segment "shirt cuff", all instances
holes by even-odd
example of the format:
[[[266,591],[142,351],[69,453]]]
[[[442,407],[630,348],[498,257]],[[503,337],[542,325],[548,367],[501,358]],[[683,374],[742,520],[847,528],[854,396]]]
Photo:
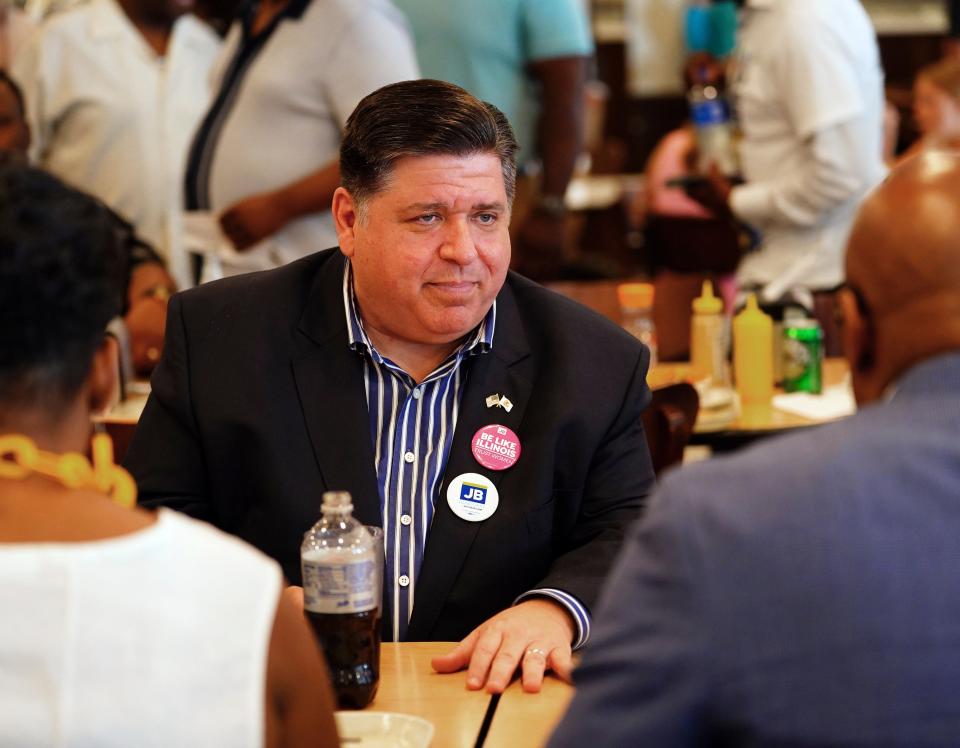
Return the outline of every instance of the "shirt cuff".
[[[576,650],[584,646],[589,641],[591,625],[589,611],[577,598],[567,592],[554,588],[539,588],[522,594],[514,600],[513,606],[527,599],[538,597],[547,597],[562,605],[570,614],[575,622],[577,629],[572,648]]]
[[[762,182],[738,185],[731,190],[729,201],[730,208],[737,218],[749,224],[755,224],[767,222],[773,213],[772,195],[768,186]]]

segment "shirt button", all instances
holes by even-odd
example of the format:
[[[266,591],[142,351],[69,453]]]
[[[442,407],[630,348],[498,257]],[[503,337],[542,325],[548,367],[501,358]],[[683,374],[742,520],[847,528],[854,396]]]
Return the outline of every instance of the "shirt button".
[[[410,578],[406,575],[401,575],[398,580],[401,587],[407,587],[410,583]]]
[[[413,520],[411,516],[407,514],[403,514],[400,518],[401,525],[407,526],[411,525]]]
[[[412,394],[414,398],[419,400],[422,396],[422,390],[418,387],[414,389]]]
[[[415,460],[415,456],[413,452],[409,451],[404,454],[404,460],[408,463],[413,463]]]

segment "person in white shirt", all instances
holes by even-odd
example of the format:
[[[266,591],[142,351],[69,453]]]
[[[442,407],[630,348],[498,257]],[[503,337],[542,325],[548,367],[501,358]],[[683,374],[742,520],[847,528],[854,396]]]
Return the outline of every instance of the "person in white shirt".
[[[27,43],[14,62],[12,74],[24,91],[33,138],[34,161],[74,186],[100,198],[134,226],[140,236],[157,248],[181,288],[189,283],[188,263],[179,246],[177,210],[182,203],[182,176],[190,138],[209,99],[209,72],[220,46],[220,40],[208,25],[188,13],[193,0],[94,0],[51,17]]]
[[[113,464],[107,437],[94,436],[92,466],[84,456],[90,446],[91,416],[109,403],[117,378],[117,348],[104,328],[121,307],[124,247],[108,208],[38,169],[7,161],[0,168],[0,617],[0,746],[124,747],[135,746],[337,746],[333,699],[320,651],[294,597],[282,592],[283,578],[278,564],[249,546],[206,525],[165,510],[156,513],[133,508],[137,492],[129,474]]]
[[[737,274],[742,289],[758,291],[762,302],[773,303],[790,297],[811,308],[816,292],[830,292],[843,282],[843,253],[856,210],[865,193],[883,178],[882,137],[884,103],[883,76],[875,32],[861,3],[856,0],[738,0],[745,8],[731,76],[732,90],[743,136],[740,147],[743,184],[735,186],[714,171],[708,188],[692,191],[693,196],[712,209],[729,212],[763,234],[760,250],[744,257]]]
[[[339,183],[338,154],[342,131],[349,115],[364,96],[387,84],[420,77],[412,40],[402,14],[387,0],[262,0],[248,4],[229,32],[213,73],[217,92],[195,136],[187,163],[185,194],[187,211],[196,212],[202,230],[187,229],[200,240],[189,248],[210,254],[210,238],[218,239],[223,273],[230,274],[279,266],[337,244],[330,204]]]

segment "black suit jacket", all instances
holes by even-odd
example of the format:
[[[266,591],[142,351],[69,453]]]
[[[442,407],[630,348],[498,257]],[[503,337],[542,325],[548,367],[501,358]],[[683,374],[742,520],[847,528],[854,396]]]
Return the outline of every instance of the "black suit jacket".
[[[546,585],[566,590],[591,607],[629,523],[637,516],[654,479],[639,415],[650,399],[645,380],[649,353],[637,341],[602,317],[513,273],[498,296],[495,336],[491,352],[470,358],[468,378],[417,585],[408,640],[457,640],[526,591]],[[322,492],[333,488],[350,490],[360,522],[382,524],[360,356],[349,348],[342,297],[343,259],[337,250],[327,250],[280,269],[231,278],[175,296],[170,303],[164,353],[151,381],[153,389],[127,456],[127,465],[139,484],[142,504],[182,509],[244,539],[278,560],[291,582],[300,581],[299,548],[303,533],[318,519]],[[449,481],[465,471],[485,474],[498,486],[500,509],[484,523],[466,522],[452,513],[444,500]],[[478,428],[491,423],[506,424],[518,434],[523,449],[519,462],[504,472],[487,471],[474,460],[469,441]],[[506,395],[515,405],[510,412],[485,406],[488,394]]]

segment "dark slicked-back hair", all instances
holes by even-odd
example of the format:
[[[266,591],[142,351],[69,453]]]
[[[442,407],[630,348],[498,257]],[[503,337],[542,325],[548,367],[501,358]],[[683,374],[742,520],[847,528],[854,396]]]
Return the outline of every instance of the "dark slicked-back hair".
[[[58,408],[75,396],[88,375],[94,353],[104,338],[106,325],[121,309],[126,268],[121,235],[106,208],[93,198],[69,188],[54,177],[37,169],[7,160],[0,161],[0,406]]]
[[[501,111],[491,104],[481,101],[460,87],[442,81],[423,79],[392,84],[379,89],[362,99],[348,119],[340,150],[341,182],[362,209],[367,199],[386,187],[396,162],[407,156],[495,154],[500,160],[507,198],[512,202],[515,190],[517,142],[507,119]]]

